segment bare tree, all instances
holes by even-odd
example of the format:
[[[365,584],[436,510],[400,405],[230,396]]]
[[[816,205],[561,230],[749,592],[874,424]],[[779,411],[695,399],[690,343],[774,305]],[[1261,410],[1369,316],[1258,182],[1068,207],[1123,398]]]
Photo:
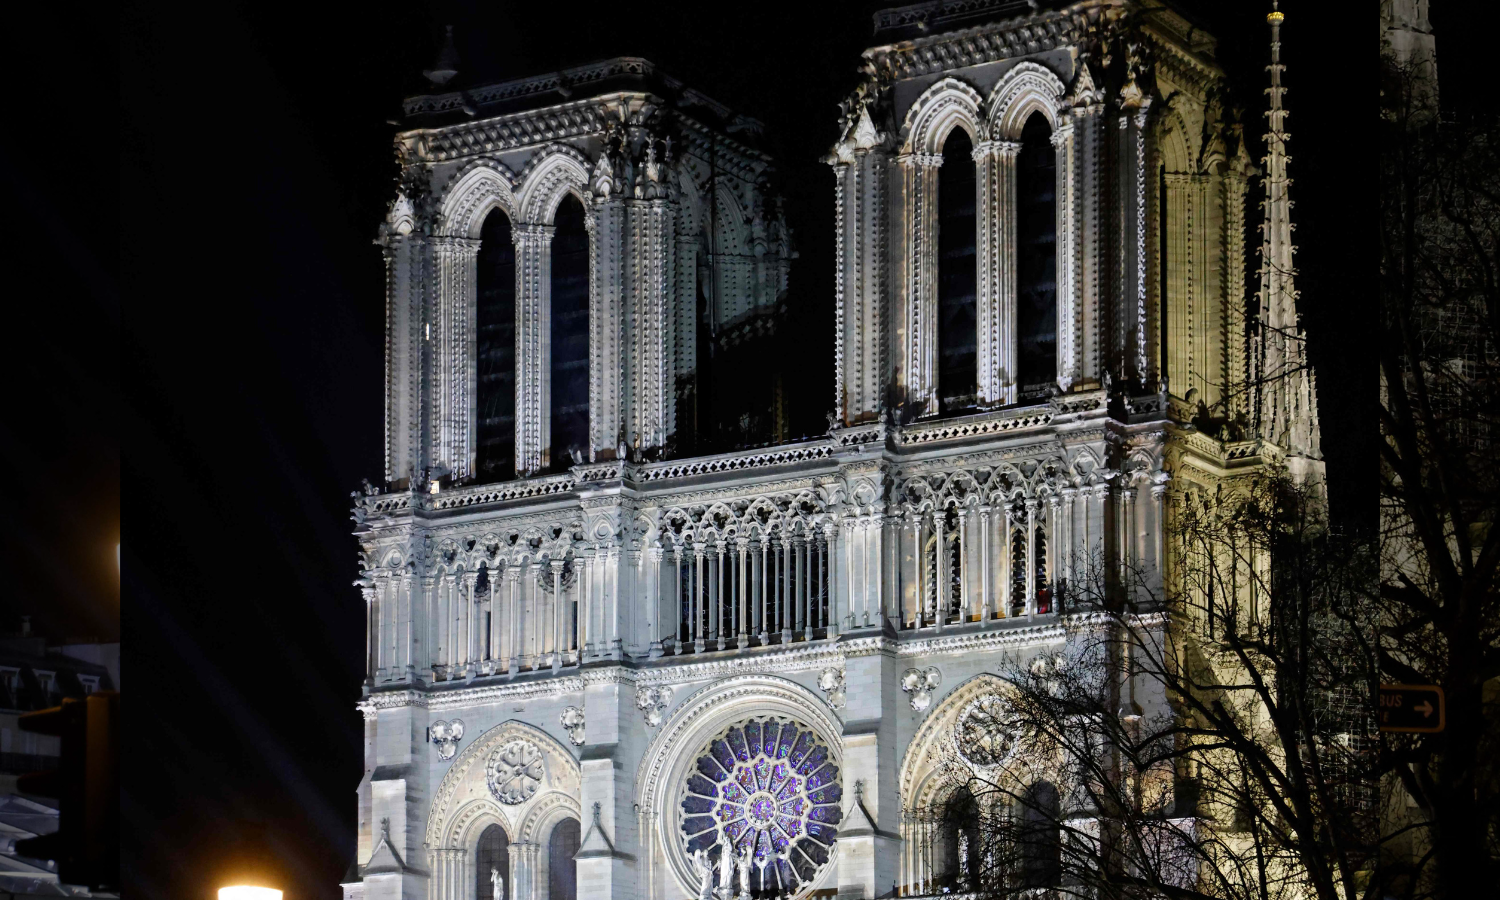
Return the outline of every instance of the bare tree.
[[[1320,498],[1283,478],[1268,474],[1218,493],[1185,492],[1177,496],[1173,580],[1163,595],[1151,592],[1145,580],[1099,566],[1072,595],[1067,652],[1018,664],[1006,676],[1013,690],[964,718],[955,736],[950,780],[964,785],[930,813],[943,830],[943,851],[958,857],[941,866],[948,889],[1003,897],[1043,890],[1089,898],[1163,897],[1280,900],[1311,895],[1330,900],[1378,895],[1373,869],[1380,847],[1378,776],[1373,727],[1376,637],[1370,614],[1374,565],[1367,549],[1325,527]]]
[[[1438,121],[1423,70],[1385,59],[1382,76],[1380,345],[1381,511],[1380,670],[1385,681],[1442,686],[1448,699],[1447,729],[1439,734],[1387,737],[1383,744],[1389,768],[1408,798],[1390,812],[1404,832],[1404,845],[1387,862],[1402,873],[1404,892],[1460,897],[1490,894],[1500,873],[1500,729],[1493,697],[1500,682],[1500,531],[1494,528],[1500,481],[1497,477],[1495,429],[1500,410],[1500,360],[1495,356],[1500,329],[1500,125],[1492,118]]]

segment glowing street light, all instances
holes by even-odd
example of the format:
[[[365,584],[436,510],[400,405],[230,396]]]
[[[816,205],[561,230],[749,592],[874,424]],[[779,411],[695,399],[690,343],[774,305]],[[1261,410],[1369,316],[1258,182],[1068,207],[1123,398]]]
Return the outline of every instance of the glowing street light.
[[[218,890],[218,900],[282,900],[283,892],[277,889],[244,885],[224,887]]]

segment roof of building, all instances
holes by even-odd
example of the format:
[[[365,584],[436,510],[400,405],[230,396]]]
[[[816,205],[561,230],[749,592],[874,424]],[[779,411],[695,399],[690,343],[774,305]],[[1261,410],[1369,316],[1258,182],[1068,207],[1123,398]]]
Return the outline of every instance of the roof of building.
[[[712,123],[738,126],[734,130],[761,131],[762,124],[736,112],[658,69],[651,61],[636,57],[617,57],[548,73],[412,96],[403,102],[403,112],[408,126],[431,127],[558,106],[583,97],[622,92],[650,93],[672,101],[678,108],[695,107],[695,117]]]

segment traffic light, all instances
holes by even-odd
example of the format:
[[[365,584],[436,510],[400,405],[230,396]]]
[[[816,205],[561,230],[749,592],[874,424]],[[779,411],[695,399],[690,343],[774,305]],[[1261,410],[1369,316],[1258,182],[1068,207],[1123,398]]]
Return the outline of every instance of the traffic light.
[[[94,889],[118,887],[119,879],[120,814],[118,764],[119,719],[119,693],[114,691],[97,691],[81,699],[66,698],[61,706],[22,715],[19,720],[21,730],[60,737],[61,748],[60,769],[20,776],[17,787],[20,792],[59,798],[59,828],[55,833],[17,842],[15,850],[20,855],[55,861],[60,882]]]

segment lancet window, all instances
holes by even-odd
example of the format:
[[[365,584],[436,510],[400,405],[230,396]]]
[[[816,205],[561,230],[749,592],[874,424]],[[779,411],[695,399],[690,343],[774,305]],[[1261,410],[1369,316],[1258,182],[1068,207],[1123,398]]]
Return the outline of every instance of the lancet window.
[[[577,900],[576,864],[574,858],[580,846],[580,823],[571,817],[560,821],[553,829],[548,842],[548,891],[547,900]]]
[[[496,873],[506,887],[507,896],[512,896],[512,883],[510,875],[509,842],[507,834],[499,824],[492,824],[481,833],[475,855],[476,897],[482,900],[493,897],[495,888],[493,877]]]
[[[1057,380],[1056,357],[1057,327],[1056,228],[1056,166],[1050,126],[1041,112],[1033,112],[1023,127],[1020,150],[1016,160],[1017,288],[1017,325],[1019,336],[1018,361],[1020,390],[1023,397],[1039,395]]]
[[[516,390],[515,322],[516,259],[510,219],[498,208],[487,216],[482,226],[476,273],[476,363],[476,475],[481,482],[503,480],[515,476],[515,414]]]
[[[938,179],[938,387],[942,412],[946,413],[975,406],[977,385],[976,354],[977,336],[976,289],[977,268],[976,251],[976,183],[972,141],[964,129],[955,127],[945,139]]]
[[[573,454],[586,459],[589,448],[589,238],[585,225],[584,209],[577,198],[570,194],[562,199],[554,218],[555,232],[551,243],[550,378],[550,459],[553,470],[563,470],[574,464]]]
[[[1060,858],[1061,844],[1057,823],[1059,815],[1059,794],[1050,782],[1040,781],[1029,788],[1022,803],[1020,843],[1023,887],[1028,888],[1043,888],[1055,886],[1060,876],[1061,862]]]

